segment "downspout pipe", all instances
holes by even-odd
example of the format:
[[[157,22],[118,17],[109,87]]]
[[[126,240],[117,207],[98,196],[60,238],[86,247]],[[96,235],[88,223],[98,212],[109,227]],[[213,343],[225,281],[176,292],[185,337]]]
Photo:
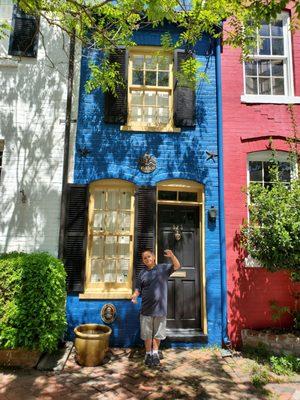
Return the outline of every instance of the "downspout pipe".
[[[66,211],[67,189],[68,177],[69,165],[70,143],[71,120],[72,104],[74,73],[75,46],[75,32],[70,37],[68,70],[67,91],[66,114],[65,126],[64,151],[63,164],[62,187],[60,219],[59,246],[58,252],[58,256],[61,260],[63,256],[64,235],[65,231],[65,215]]]
[[[219,196],[219,228],[220,250],[221,284],[221,301],[222,323],[222,345],[228,346],[230,343],[227,332],[227,282],[226,259],[225,223],[224,191],[224,177],[223,154],[223,134],[222,111],[222,89],[221,56],[221,38],[216,38],[216,74],[217,96],[217,134],[218,156],[218,176],[219,182],[218,186]]]

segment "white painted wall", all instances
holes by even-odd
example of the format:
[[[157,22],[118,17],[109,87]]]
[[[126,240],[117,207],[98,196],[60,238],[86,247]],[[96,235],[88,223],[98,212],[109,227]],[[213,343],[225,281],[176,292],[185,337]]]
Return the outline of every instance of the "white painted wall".
[[[29,252],[34,251],[47,251],[56,256],[58,251],[64,141],[66,110],[68,63],[68,38],[57,28],[51,27],[42,19],[37,59],[8,56],[8,37],[0,41],[0,140],[4,139],[4,149],[2,171],[0,185],[0,253],[16,250]],[[77,120],[80,47],[76,50],[76,69],[72,118]],[[12,7],[10,0],[0,0],[0,20],[6,19],[11,23]],[[71,144],[74,145],[76,123],[72,123]],[[22,189],[26,197],[26,201],[22,203]],[[68,179],[72,180],[72,165]],[[70,161],[73,166],[72,152]]]

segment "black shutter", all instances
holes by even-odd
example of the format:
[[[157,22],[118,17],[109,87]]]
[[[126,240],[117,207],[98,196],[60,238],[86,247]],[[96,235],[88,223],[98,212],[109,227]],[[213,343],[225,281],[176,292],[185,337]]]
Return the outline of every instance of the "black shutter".
[[[63,259],[67,275],[67,288],[68,292],[83,292],[84,286],[85,267],[86,247],[87,235],[88,185],[83,185],[69,184],[67,187],[67,198],[66,213],[65,230],[63,250]]]
[[[144,249],[149,248],[155,252],[156,228],[156,187],[139,187],[136,192],[135,207],[135,254],[134,258],[135,272],[135,278],[137,277],[144,265],[143,265],[141,257],[141,253]]]
[[[174,123],[176,127],[195,127],[196,123],[195,98],[195,90],[189,86],[179,85],[177,79],[175,79],[174,94]],[[174,63],[175,67],[175,73],[180,71],[180,66],[181,62],[185,60],[186,54],[182,51],[176,51]]]
[[[26,14],[15,4],[13,9],[12,24],[12,31],[10,37],[8,54],[13,56],[32,57],[37,57],[38,38],[39,20],[34,16]]]
[[[127,66],[127,53],[125,49],[117,49],[115,53],[111,54],[109,58],[111,62],[117,62],[120,66],[120,72],[122,76],[125,83],[125,87],[118,86],[116,92],[116,96],[110,92],[105,92],[105,113],[104,120],[106,123],[125,124],[127,123]]]

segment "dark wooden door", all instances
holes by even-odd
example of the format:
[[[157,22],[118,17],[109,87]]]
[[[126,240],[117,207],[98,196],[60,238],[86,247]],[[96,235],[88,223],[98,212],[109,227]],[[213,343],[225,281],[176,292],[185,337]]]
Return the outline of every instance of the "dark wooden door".
[[[170,329],[200,329],[200,266],[199,207],[195,206],[159,205],[158,208],[158,263],[168,262],[168,259],[164,255],[164,249],[171,249],[174,253],[181,263],[181,269],[168,279],[168,304],[167,327]],[[174,225],[181,227],[181,239],[176,241],[173,229]]]

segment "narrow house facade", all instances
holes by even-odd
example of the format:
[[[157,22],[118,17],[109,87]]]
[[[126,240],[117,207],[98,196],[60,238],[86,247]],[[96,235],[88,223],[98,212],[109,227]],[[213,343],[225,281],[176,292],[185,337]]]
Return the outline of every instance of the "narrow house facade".
[[[2,22],[7,21],[13,28],[0,42],[0,202],[0,253],[14,251],[47,251],[55,256],[58,255],[59,234],[65,135],[67,91],[69,56],[69,40],[57,27],[50,27],[46,21],[25,13],[10,1],[0,0],[0,17]],[[73,92],[74,113],[71,109],[71,119],[76,121],[76,91]],[[74,138],[75,123],[72,124],[70,136]],[[78,63],[74,70],[78,77]],[[74,87],[78,86],[75,75]]]
[[[100,89],[88,94],[84,87],[89,77],[89,62],[101,62],[101,51],[84,50],[82,56],[78,121],[74,159],[74,183],[69,184],[64,231],[64,260],[68,273],[68,289],[67,312],[70,337],[75,326],[82,323],[109,323],[112,329],[112,346],[130,346],[139,343],[139,318],[140,304],[135,305],[130,301],[137,275],[142,268],[141,251],[146,248],[154,249],[158,262],[166,262],[162,251],[167,248],[172,249],[183,266],[170,277],[168,285],[168,311],[167,324],[169,341],[173,344],[189,346],[219,344],[224,340],[226,303],[222,243],[223,201],[220,185],[221,133],[220,120],[220,47],[218,42],[205,35],[195,46],[194,55],[202,64],[201,68],[206,74],[209,80],[199,82],[195,90],[184,83],[179,85],[180,64],[185,57],[184,49],[171,52],[161,49],[161,36],[167,32],[175,39],[179,33],[176,27],[168,25],[156,29],[148,28],[134,34],[136,46],[129,49],[120,49],[110,56],[119,63],[125,86],[118,88],[117,98],[109,93],[102,93]],[[107,307],[113,317],[107,321]]]
[[[270,24],[264,22],[258,34],[260,38],[254,51],[247,62],[240,63],[240,50],[224,46],[222,58],[222,75],[224,167],[225,204],[228,294],[228,327],[229,337],[234,345],[241,345],[241,329],[246,328],[258,329],[279,325],[272,318],[271,301],[275,301],[281,306],[289,306],[293,309],[295,300],[292,295],[291,285],[288,274],[283,272],[271,273],[260,267],[258,262],[246,257],[239,244],[239,233],[243,219],[247,219],[247,198],[244,190],[250,182],[259,182],[266,186],[271,182],[268,172],[269,161],[272,153],[270,149],[270,138],[272,138],[272,146],[275,150],[281,172],[281,179],[287,183],[298,176],[298,167],[296,162],[290,159],[291,148],[286,139],[292,139],[294,146],[299,140],[300,109],[300,30],[291,32],[290,25],[294,10],[290,7],[285,10]],[[280,324],[290,323],[289,319],[284,317]]]

